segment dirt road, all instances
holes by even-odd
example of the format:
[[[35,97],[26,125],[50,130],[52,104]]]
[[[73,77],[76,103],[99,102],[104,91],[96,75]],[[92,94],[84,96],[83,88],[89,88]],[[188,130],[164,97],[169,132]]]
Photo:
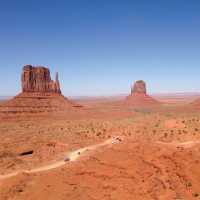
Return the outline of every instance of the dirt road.
[[[107,140],[101,143],[94,145],[89,146],[82,148],[79,149],[69,153],[70,152],[66,152],[66,155],[63,160],[58,161],[53,163],[38,167],[28,170],[22,170],[7,174],[3,175],[0,175],[0,181],[3,180],[16,176],[21,173],[31,174],[33,173],[42,172],[54,169],[62,166],[69,162],[73,162],[80,158],[82,156],[86,154],[86,152],[93,151],[102,147],[111,145],[119,142],[122,140],[118,137],[116,137]]]

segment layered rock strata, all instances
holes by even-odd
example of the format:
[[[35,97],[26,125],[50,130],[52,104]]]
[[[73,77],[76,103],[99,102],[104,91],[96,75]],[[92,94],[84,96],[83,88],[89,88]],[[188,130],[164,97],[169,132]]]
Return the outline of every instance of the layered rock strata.
[[[70,108],[77,107],[81,107],[81,106],[71,101],[62,95],[59,82],[58,73],[56,73],[55,81],[51,79],[50,71],[48,68],[39,66],[40,67],[36,67],[29,65],[23,67],[21,79],[22,92],[16,96],[12,99],[0,105],[0,113],[5,113],[9,114],[18,113],[44,113],[61,111],[63,112]]]

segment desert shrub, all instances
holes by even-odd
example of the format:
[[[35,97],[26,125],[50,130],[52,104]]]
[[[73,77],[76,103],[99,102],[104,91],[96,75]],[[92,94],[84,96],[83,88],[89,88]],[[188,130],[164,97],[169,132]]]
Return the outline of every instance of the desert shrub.
[[[192,183],[191,182],[187,182],[189,183],[186,183],[186,187],[192,187]]]
[[[182,130],[184,131],[182,132],[186,134],[188,132],[186,130]]]
[[[196,192],[194,193],[193,194],[194,197],[199,197],[199,193]]]
[[[96,136],[100,136],[102,133],[99,131],[96,135]]]

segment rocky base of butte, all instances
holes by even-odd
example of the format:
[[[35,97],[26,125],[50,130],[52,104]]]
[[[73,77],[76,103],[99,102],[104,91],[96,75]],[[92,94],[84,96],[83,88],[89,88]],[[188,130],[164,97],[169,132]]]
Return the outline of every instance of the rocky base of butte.
[[[129,104],[136,106],[150,106],[159,105],[159,102],[151,97],[147,94],[146,83],[144,81],[140,80],[138,82],[137,80],[133,86],[132,86],[131,90],[131,94],[126,98],[126,102]]]
[[[25,65],[21,77],[22,92],[16,96],[12,99],[6,102],[0,106],[0,113],[12,114],[15,113],[39,113],[59,111],[63,111],[63,109],[79,106],[62,95],[59,82],[58,73],[56,75],[55,81],[51,79],[50,71],[48,68],[39,66],[40,67],[36,67],[29,65]]]

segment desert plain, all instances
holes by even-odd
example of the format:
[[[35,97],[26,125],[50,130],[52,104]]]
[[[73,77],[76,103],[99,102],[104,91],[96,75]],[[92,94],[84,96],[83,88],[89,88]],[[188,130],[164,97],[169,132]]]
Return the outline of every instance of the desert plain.
[[[175,96],[165,97],[157,95],[153,98],[146,94],[145,82],[139,81],[139,86],[132,90],[130,96],[123,98],[93,98],[66,100],[74,103],[72,107],[63,106],[61,110],[48,109],[58,107],[58,103],[53,107],[51,102],[44,100],[46,110],[42,112],[36,112],[34,107],[35,102],[43,101],[41,95],[29,101],[26,92],[21,94],[13,101],[0,102],[0,200],[108,200],[191,200],[200,199],[200,117],[198,97],[181,96],[181,101]],[[27,112],[27,102],[34,101]],[[51,99],[58,94],[52,94]],[[18,104],[20,100],[24,106]]]

